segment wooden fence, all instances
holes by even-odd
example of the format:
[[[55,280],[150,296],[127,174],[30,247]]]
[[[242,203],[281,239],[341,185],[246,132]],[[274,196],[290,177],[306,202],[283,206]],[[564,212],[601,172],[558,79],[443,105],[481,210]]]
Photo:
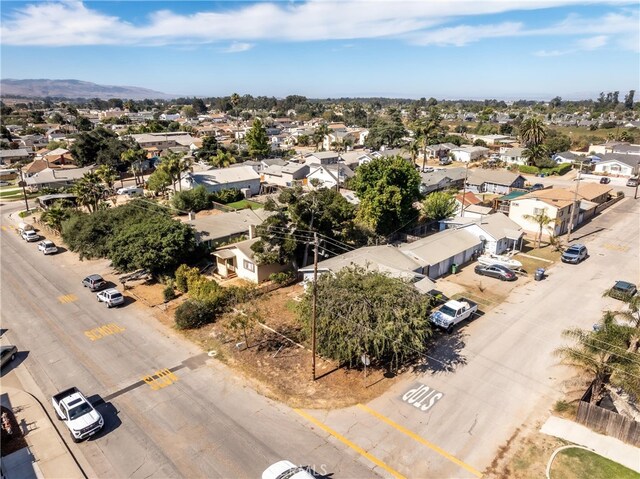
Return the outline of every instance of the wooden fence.
[[[589,403],[592,387],[590,387],[582,398],[579,404],[577,413],[576,422],[582,424],[599,433],[616,438],[626,443],[632,444],[637,447],[640,446],[640,423],[614,412],[596,405]]]

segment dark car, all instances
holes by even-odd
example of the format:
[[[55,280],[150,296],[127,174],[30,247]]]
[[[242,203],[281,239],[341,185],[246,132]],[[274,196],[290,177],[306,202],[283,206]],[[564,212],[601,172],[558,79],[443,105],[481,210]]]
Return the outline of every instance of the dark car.
[[[545,187],[543,184],[537,183],[530,188],[531,191],[536,191],[544,189]]]
[[[631,178],[627,181],[626,186],[629,187],[634,187],[638,186],[640,180],[637,178]]]
[[[561,258],[562,262],[574,264],[577,264],[587,258],[588,252],[586,246],[579,244],[573,244],[562,253]]]
[[[476,274],[487,276],[499,279],[503,281],[514,281],[517,279],[517,275],[511,270],[507,267],[502,265],[477,265],[474,270]]]
[[[602,177],[600,180],[600,184],[609,184],[611,180],[610,179],[609,177]]]
[[[608,295],[616,299],[625,300],[633,297],[637,292],[637,288],[635,284],[624,281],[617,281],[611,289],[610,289]]]
[[[12,345],[2,346],[0,349],[0,367],[2,367],[6,364],[15,359],[17,352],[17,347]]]
[[[96,274],[92,274],[83,279],[82,282],[83,286],[87,287],[93,292],[99,291],[107,286],[106,282],[100,275]]]

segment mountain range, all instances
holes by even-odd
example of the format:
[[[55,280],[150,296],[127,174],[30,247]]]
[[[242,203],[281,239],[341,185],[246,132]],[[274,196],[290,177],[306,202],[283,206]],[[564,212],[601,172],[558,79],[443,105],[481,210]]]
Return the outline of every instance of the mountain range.
[[[0,84],[0,95],[5,98],[14,96],[32,98],[54,97],[71,99],[86,98],[92,98],[109,99],[113,98],[139,100],[146,99],[170,99],[176,96],[152,90],[138,87],[126,86],[101,85],[90,82],[70,79],[62,80],[40,79],[1,79]]]

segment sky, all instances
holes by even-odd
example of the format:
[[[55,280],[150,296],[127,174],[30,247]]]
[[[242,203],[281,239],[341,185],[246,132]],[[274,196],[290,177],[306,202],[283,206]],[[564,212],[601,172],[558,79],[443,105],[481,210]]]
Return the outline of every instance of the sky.
[[[558,95],[565,99],[596,98],[599,92],[640,90],[640,5],[639,1],[511,0],[426,0],[410,1],[378,0],[242,1],[3,1],[0,16],[0,76],[4,79],[76,79],[106,85],[138,86],[180,96],[225,96],[233,93],[282,97],[295,94],[311,98],[374,97],[457,99],[550,99]]]

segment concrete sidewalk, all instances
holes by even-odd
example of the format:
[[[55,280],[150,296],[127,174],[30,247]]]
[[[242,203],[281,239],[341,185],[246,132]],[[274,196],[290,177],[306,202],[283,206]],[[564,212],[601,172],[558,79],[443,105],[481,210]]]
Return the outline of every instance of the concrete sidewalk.
[[[86,477],[63,442],[41,403],[35,397],[23,390],[20,382],[16,375],[11,372],[2,377],[2,389],[1,393],[2,405],[12,410],[25,438],[28,447],[2,458],[2,468],[6,476],[12,479],[33,478],[49,478],[82,479]]]
[[[571,421],[553,416],[550,416],[540,430],[542,433],[563,439],[589,448],[598,454],[622,465],[628,468],[640,473],[640,449],[614,438],[597,433],[586,427]]]

